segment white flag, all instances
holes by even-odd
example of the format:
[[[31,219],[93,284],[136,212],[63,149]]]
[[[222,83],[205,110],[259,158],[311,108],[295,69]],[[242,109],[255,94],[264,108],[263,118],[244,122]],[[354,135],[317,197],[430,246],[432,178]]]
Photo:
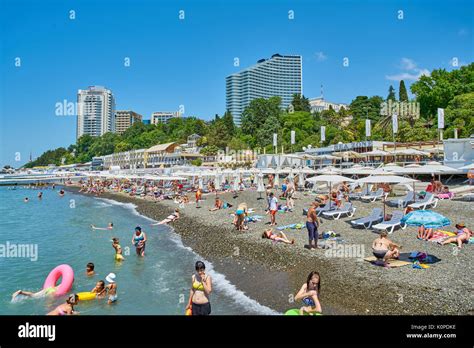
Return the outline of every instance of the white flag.
[[[366,137],[370,137],[371,135],[371,121],[370,119],[366,119],[365,126]]]
[[[273,146],[276,147],[277,145],[277,133],[273,133]]]
[[[325,137],[325,126],[321,126],[321,142],[324,142],[326,140]]]
[[[444,129],[444,110],[443,108],[439,108],[437,109],[438,113],[438,129]]]
[[[392,130],[394,134],[398,132],[398,118],[397,114],[393,114],[392,117]]]
[[[295,144],[295,131],[291,131],[291,145]]]

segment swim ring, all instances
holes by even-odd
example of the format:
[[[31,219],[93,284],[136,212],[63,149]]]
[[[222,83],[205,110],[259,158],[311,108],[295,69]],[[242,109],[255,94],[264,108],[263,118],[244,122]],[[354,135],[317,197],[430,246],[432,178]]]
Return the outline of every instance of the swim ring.
[[[73,269],[68,264],[63,264],[56,267],[50,272],[43,285],[43,289],[46,289],[56,287],[56,284],[61,277],[61,282],[55,291],[55,295],[59,296],[67,294],[71,288],[74,280],[74,274]]]
[[[97,294],[93,292],[81,292],[77,293],[79,300],[82,301],[92,300],[95,299]]]

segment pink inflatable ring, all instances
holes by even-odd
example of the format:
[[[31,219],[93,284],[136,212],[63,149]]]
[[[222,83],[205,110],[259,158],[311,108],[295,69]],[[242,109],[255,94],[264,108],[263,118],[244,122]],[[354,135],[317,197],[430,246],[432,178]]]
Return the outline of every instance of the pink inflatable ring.
[[[73,270],[70,266],[66,264],[62,264],[54,268],[49,274],[44,283],[43,288],[44,289],[52,288],[56,287],[56,283],[58,282],[59,278],[62,278],[60,284],[55,291],[55,295],[59,296],[67,294],[71,288],[74,281],[74,274]]]

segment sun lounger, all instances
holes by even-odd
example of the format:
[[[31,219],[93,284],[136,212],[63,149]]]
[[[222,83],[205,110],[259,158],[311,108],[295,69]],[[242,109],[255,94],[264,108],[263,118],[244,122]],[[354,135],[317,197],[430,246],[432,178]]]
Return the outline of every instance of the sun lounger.
[[[388,232],[389,234],[393,233],[393,232],[396,227],[400,227],[405,230],[406,226],[406,225],[401,223],[401,219],[402,219],[404,215],[403,212],[399,211],[394,211],[390,220],[379,223],[372,227],[376,230],[382,231],[384,230]]]
[[[353,192],[349,193],[349,198],[352,199],[359,199],[363,196],[369,195],[371,191],[372,185],[365,185],[363,190],[360,192]]]
[[[406,206],[414,201],[415,193],[414,191],[408,191],[404,198],[399,199],[395,199],[387,201],[386,204],[393,207],[405,208]]]
[[[357,219],[358,220],[353,220],[350,222],[352,226],[357,227],[363,226],[366,229],[371,228],[371,226],[375,223],[377,223],[383,220],[382,209],[380,208],[374,208],[369,216]]]
[[[434,208],[437,206],[438,200],[433,194],[428,192],[422,200],[418,202],[410,204],[409,207],[413,208],[414,209],[419,209],[424,210],[428,207],[430,207]]]
[[[370,193],[372,194],[361,196],[360,200],[367,200],[371,202],[375,202],[376,200],[380,198],[380,199],[387,195],[388,194],[384,193],[383,189],[380,188],[375,192]]]
[[[354,215],[356,208],[350,203],[345,203],[343,206],[334,210],[323,212],[322,214],[327,217],[332,217],[335,219],[333,220],[337,220],[343,215],[345,215],[351,217]]]

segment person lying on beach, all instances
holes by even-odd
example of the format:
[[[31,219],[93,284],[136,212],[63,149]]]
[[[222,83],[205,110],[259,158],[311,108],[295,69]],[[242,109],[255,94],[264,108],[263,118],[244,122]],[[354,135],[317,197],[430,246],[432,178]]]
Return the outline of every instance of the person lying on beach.
[[[95,227],[97,226],[91,224],[91,228],[95,230],[112,230],[114,226],[112,222],[110,222],[106,228],[99,227]]]
[[[295,300],[300,300],[306,305],[300,308],[300,315],[307,313],[311,315],[314,313],[321,313],[322,311],[321,305],[319,300],[320,294],[320,275],[317,271],[312,271],[307,278],[307,283],[303,284],[299,291],[295,296]]]
[[[54,295],[54,294],[58,287],[56,286],[57,287],[46,288],[41,290],[37,292],[33,292],[21,290],[16,291],[12,296],[12,302],[14,302],[19,294],[27,297],[36,298],[41,298],[49,296]]]
[[[293,238],[291,241],[290,241],[285,234],[281,231],[280,231],[276,233],[273,232],[273,229],[268,229],[262,233],[262,238],[270,239],[276,242],[282,242],[286,244],[294,244],[295,242]]]
[[[455,225],[456,231],[455,231],[457,235],[438,242],[439,244],[443,245],[451,243],[456,243],[458,248],[461,249],[463,243],[468,243],[470,238],[473,236],[473,232],[466,227],[464,223],[459,223]]]
[[[374,256],[378,259],[382,259],[386,268],[387,266],[387,261],[390,259],[396,259],[400,256],[399,250],[402,246],[397,245],[387,238],[388,233],[385,231],[383,231],[378,238],[373,241],[372,247]]]
[[[124,259],[123,255],[122,254],[122,249],[120,244],[119,243],[119,238],[114,237],[112,240],[112,247],[114,248],[115,252],[115,260],[118,261],[123,261]]]
[[[93,276],[95,275],[95,271],[94,270],[95,266],[94,263],[90,262],[86,265],[86,276],[91,277],[89,276]]]
[[[57,316],[72,315],[76,315],[80,313],[74,310],[74,306],[78,304],[79,300],[79,296],[75,294],[71,294],[68,298],[65,303],[58,306],[52,311],[48,313],[46,314],[48,315]]]
[[[433,228],[427,228],[423,225],[418,228],[418,232],[417,237],[418,239],[427,241],[433,237]]]
[[[168,216],[164,219],[159,222],[151,224],[150,225],[152,226],[164,224],[167,224],[176,220],[179,219],[180,215],[180,213],[179,209],[175,209],[173,213]]]
[[[103,298],[106,296],[107,292],[107,290],[105,286],[105,282],[102,280],[101,280],[97,282],[95,286],[91,291],[92,293],[96,293],[96,298]]]

